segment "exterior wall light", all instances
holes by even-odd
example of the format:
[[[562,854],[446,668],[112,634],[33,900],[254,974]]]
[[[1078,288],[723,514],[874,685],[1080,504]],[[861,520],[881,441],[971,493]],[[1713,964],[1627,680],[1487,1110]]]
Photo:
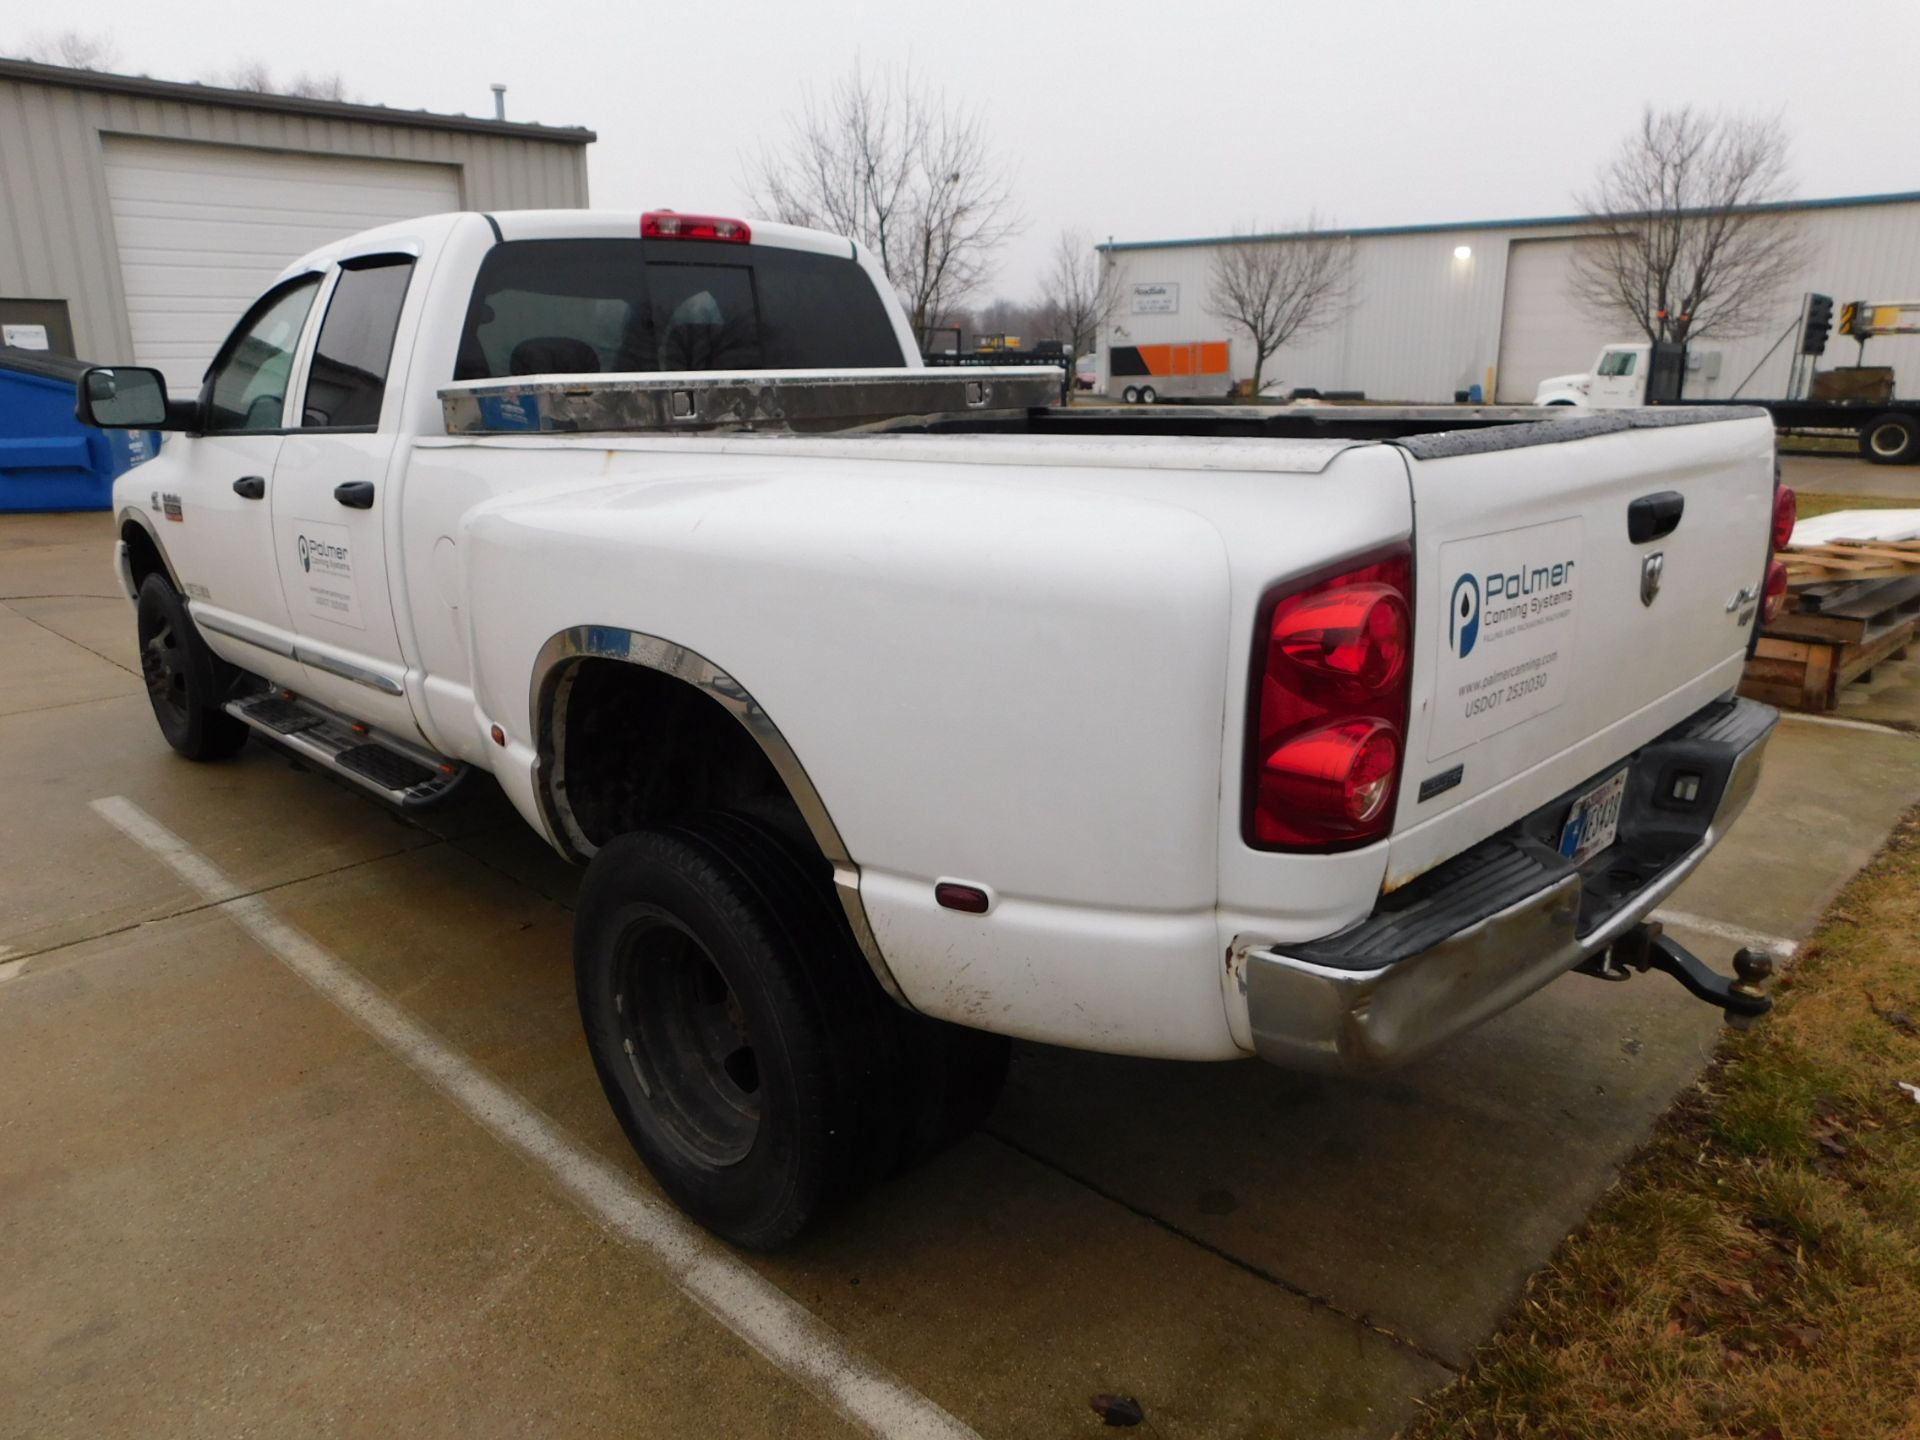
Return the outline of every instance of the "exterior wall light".
[[[1463,244],[1455,247],[1453,253],[1455,260],[1460,261],[1470,260],[1472,253],[1471,246]]]

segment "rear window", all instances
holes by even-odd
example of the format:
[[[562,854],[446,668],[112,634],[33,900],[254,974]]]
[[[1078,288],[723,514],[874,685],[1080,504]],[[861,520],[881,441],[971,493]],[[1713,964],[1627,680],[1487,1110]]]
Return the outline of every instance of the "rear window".
[[[465,322],[454,379],[467,380],[549,373],[661,372],[712,369],[898,367],[906,363],[887,311],[864,270],[852,259],[763,246],[634,239],[519,240],[495,245],[482,262]]]

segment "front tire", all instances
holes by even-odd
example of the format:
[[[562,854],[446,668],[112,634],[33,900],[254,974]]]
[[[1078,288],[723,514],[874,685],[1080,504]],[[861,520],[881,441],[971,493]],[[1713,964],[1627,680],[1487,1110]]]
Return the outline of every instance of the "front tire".
[[[576,986],[586,1038],[604,1090],[634,1148],[671,1199],[707,1229],[747,1249],[772,1250],[792,1240],[828,1209],[947,1144],[981,1122],[1005,1079],[1006,1041],[931,1021],[896,1007],[869,972],[835,900],[825,862],[756,815],[723,813],[615,838],[595,855],[581,888],[575,930]]]
[[[183,602],[164,574],[155,571],[146,577],[137,591],[136,622],[142,672],[155,718],[166,741],[178,753],[194,761],[212,761],[232,757],[245,743],[249,727],[222,709],[227,671],[202,640]]]
[[[1920,429],[1913,417],[1899,412],[1888,412],[1870,421],[1859,433],[1860,454],[1871,463],[1889,465],[1914,463],[1920,456]]]
[[[1140,393],[1137,387],[1129,386],[1123,389],[1122,396],[1123,402],[1129,405],[1139,403]]]

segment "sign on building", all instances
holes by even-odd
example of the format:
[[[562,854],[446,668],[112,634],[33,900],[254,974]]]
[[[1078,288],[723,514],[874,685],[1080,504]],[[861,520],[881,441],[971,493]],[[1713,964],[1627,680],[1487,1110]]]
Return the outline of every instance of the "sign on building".
[[[1137,283],[1132,286],[1132,300],[1131,311],[1135,314],[1171,314],[1179,312],[1179,283]]]

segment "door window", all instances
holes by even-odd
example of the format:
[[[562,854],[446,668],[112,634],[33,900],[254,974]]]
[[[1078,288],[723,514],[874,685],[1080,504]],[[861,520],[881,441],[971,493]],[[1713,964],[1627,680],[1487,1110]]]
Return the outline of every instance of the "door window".
[[[320,283],[319,275],[305,276],[262,298],[236,328],[209,369],[205,387],[207,424],[209,432],[262,431],[282,429],[284,403],[298,340]]]
[[[410,256],[380,256],[346,262],[333,291],[317,338],[302,410],[302,428],[373,428],[378,423],[397,327],[414,264]]]
[[[1608,352],[1604,358],[1600,367],[1599,374],[1604,377],[1630,376],[1634,374],[1637,360],[1637,352],[1629,351]]]

